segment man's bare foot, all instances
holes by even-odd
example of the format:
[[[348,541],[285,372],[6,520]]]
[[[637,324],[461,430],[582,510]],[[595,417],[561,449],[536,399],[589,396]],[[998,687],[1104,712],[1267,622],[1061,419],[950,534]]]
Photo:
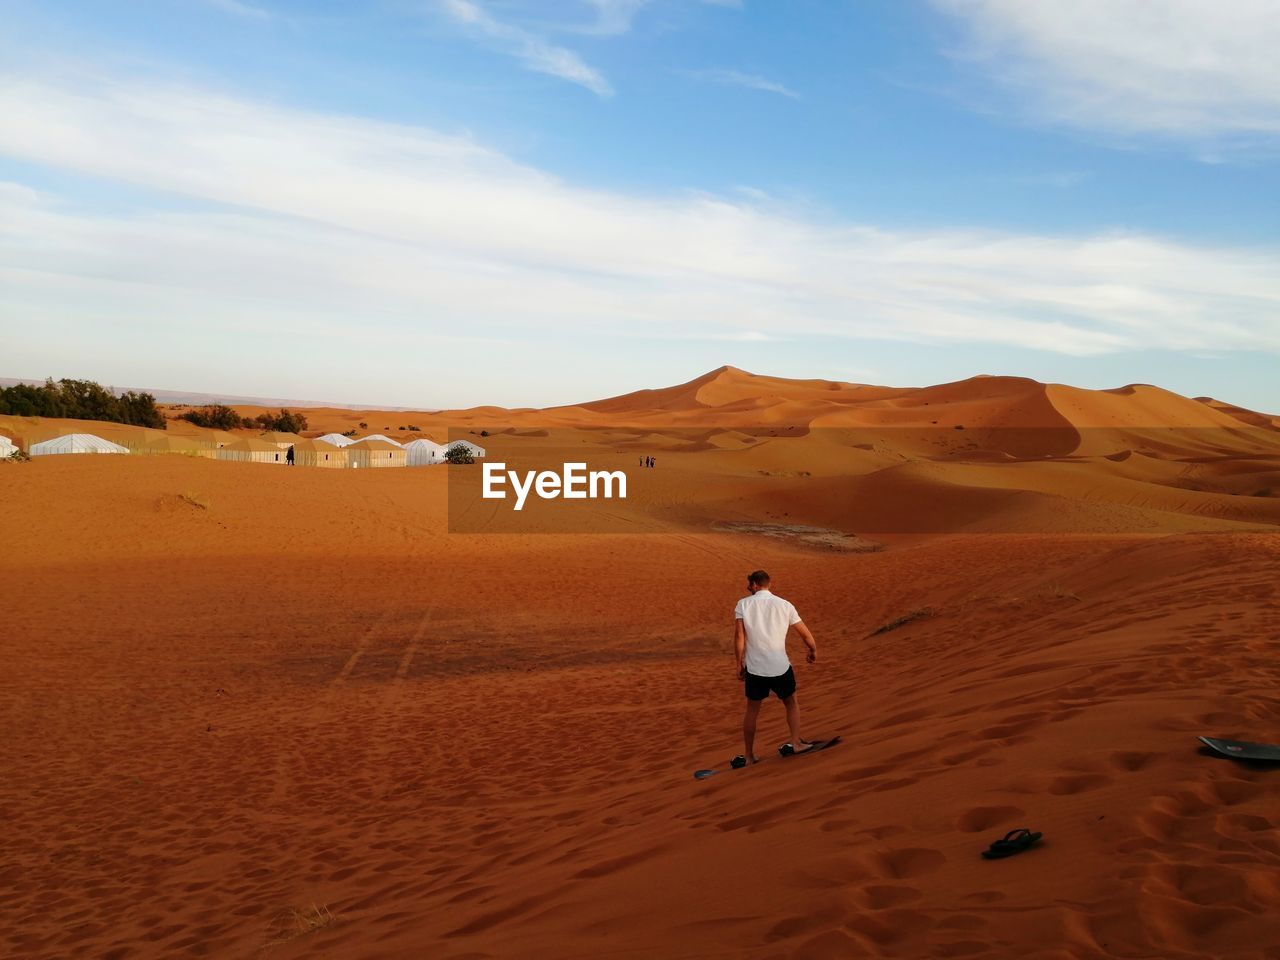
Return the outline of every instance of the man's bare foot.
[[[814,749],[816,745],[815,742],[806,740],[802,738],[798,747],[792,743],[784,744],[780,751],[785,756],[791,755],[791,756],[808,752]]]

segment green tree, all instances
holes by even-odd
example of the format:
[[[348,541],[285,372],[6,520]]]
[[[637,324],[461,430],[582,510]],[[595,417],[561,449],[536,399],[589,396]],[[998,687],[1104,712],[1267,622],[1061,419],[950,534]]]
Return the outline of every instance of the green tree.
[[[282,408],[279,416],[276,420],[276,425],[275,429],[281,432],[300,433],[308,428],[308,421],[305,415],[287,410]]]
[[[167,429],[167,423],[163,413],[158,409],[153,394],[128,391],[119,396],[119,406],[123,422],[156,429]]]
[[[292,412],[286,409],[281,409],[278,414],[264,413],[258,415],[252,423],[264,430],[291,433],[299,433],[308,428],[308,421],[304,415]]]
[[[246,422],[236,411],[229,407],[221,404],[212,404],[184,412],[179,418],[198,426],[213,429],[229,430],[243,427]]]
[[[166,423],[151,394],[129,391],[118,396],[96,382],[63,378],[55,383],[50,377],[43,385],[20,384],[0,389],[0,413],[11,415],[82,419],[124,423],[166,429]]]

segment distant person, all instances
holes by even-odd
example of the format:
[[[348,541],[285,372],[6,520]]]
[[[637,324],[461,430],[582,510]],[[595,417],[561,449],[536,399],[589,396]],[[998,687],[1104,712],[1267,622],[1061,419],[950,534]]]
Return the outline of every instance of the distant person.
[[[294,465],[295,461],[295,450],[293,445],[288,447],[286,455],[286,461],[288,465]]]
[[[802,738],[795,675],[786,651],[786,637],[793,626],[807,648],[807,663],[815,663],[817,655],[816,641],[792,604],[770,592],[770,576],[764,570],[756,570],[747,576],[749,595],[738,601],[735,610],[735,647],[737,676],[744,684],[747,702],[743,725],[746,763],[758,762],[753,750],[757,719],[762,703],[772,692],[783,702],[790,731],[792,748],[798,753],[807,751],[813,745]]]
[[[656,467],[656,458],[652,457],[650,457],[650,468],[652,468]]]

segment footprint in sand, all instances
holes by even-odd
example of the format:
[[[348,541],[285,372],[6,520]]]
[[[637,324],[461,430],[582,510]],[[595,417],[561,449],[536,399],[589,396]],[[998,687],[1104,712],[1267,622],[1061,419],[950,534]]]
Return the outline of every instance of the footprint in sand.
[[[1133,751],[1117,751],[1110,754],[1109,762],[1112,767],[1126,772],[1136,772],[1143,769],[1156,757],[1156,753]]]
[[[1050,780],[1047,786],[1048,792],[1055,795],[1073,795],[1097,789],[1108,785],[1113,782],[1111,777],[1101,774],[1084,773],[1079,774],[1059,776]]]
[[[940,851],[930,848],[902,848],[873,854],[871,862],[877,873],[885,878],[904,879],[917,877],[936,871],[945,863],[947,858]]]
[[[841,912],[837,907],[828,907],[810,913],[786,918],[776,923],[765,932],[763,940],[768,943],[795,938],[829,926],[839,919]]]
[[[883,911],[858,914],[846,921],[845,928],[871,942],[877,948],[888,947],[910,936],[918,935],[933,925],[933,919],[919,911],[893,908]],[[866,956],[866,950],[850,953],[846,956]]]
[[[1193,788],[1193,792],[1207,804],[1214,805],[1235,806],[1245,802],[1257,795],[1260,789],[1258,785],[1249,782],[1234,780],[1214,780],[1209,782],[1199,784]]]

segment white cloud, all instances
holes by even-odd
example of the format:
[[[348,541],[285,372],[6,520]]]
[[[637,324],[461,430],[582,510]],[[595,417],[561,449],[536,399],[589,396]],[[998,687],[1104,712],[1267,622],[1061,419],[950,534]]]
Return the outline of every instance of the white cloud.
[[[653,0],[580,0],[589,8],[595,12],[595,18],[590,24],[568,26],[561,28],[571,33],[607,36],[624,34],[630,31],[638,14],[647,7],[653,5]],[[695,0],[703,5],[737,9],[741,9],[741,0]],[[535,2],[532,9],[539,9]]]
[[[731,69],[707,69],[691,72],[690,75],[696,78],[720,84],[736,86],[772,93],[795,99],[800,99],[799,94],[782,84],[761,76]]]
[[[603,97],[611,96],[614,90],[602,74],[582,60],[578,54],[518,25],[499,20],[490,14],[486,8],[474,0],[440,0],[439,7],[449,18],[475,37],[516,58],[527,68],[533,71],[557,77],[582,86]]]
[[[960,19],[968,29],[963,55],[980,64],[1013,89],[1029,95],[1032,110],[1056,122],[1120,134],[1155,134],[1189,139],[1248,136],[1274,136],[1280,129],[1280,8],[1274,0],[1158,0],[1072,0],[1068,2],[1029,2],[1025,0],[932,0],[938,8]]]
[[[930,343],[984,343],[1079,355],[1143,349],[1280,351],[1280,273],[1275,250],[1199,247],[1132,233],[1066,237],[951,229],[906,231],[808,220],[749,200],[700,195],[640,196],[576,187],[463,139],[413,127],[273,107],[186,89],[114,83],[101,77],[75,85],[0,78],[0,155],[199,201],[179,205],[152,202],[144,213],[100,212],[15,185],[0,188],[0,274],[8,312],[34,318],[24,339],[34,343],[43,331],[92,352],[142,335],[181,355],[243,345],[255,330],[333,346],[346,364],[364,361],[363,343],[394,343],[407,351],[462,337],[508,341],[533,365],[553,359],[549,336],[587,344],[609,336],[748,340],[779,334],[793,340],[851,337]]]
[[[608,35],[627,33],[631,28],[632,22],[639,11],[649,4],[651,0],[586,0],[587,5],[596,11],[596,20],[589,28],[585,28],[580,32],[587,32]]]

